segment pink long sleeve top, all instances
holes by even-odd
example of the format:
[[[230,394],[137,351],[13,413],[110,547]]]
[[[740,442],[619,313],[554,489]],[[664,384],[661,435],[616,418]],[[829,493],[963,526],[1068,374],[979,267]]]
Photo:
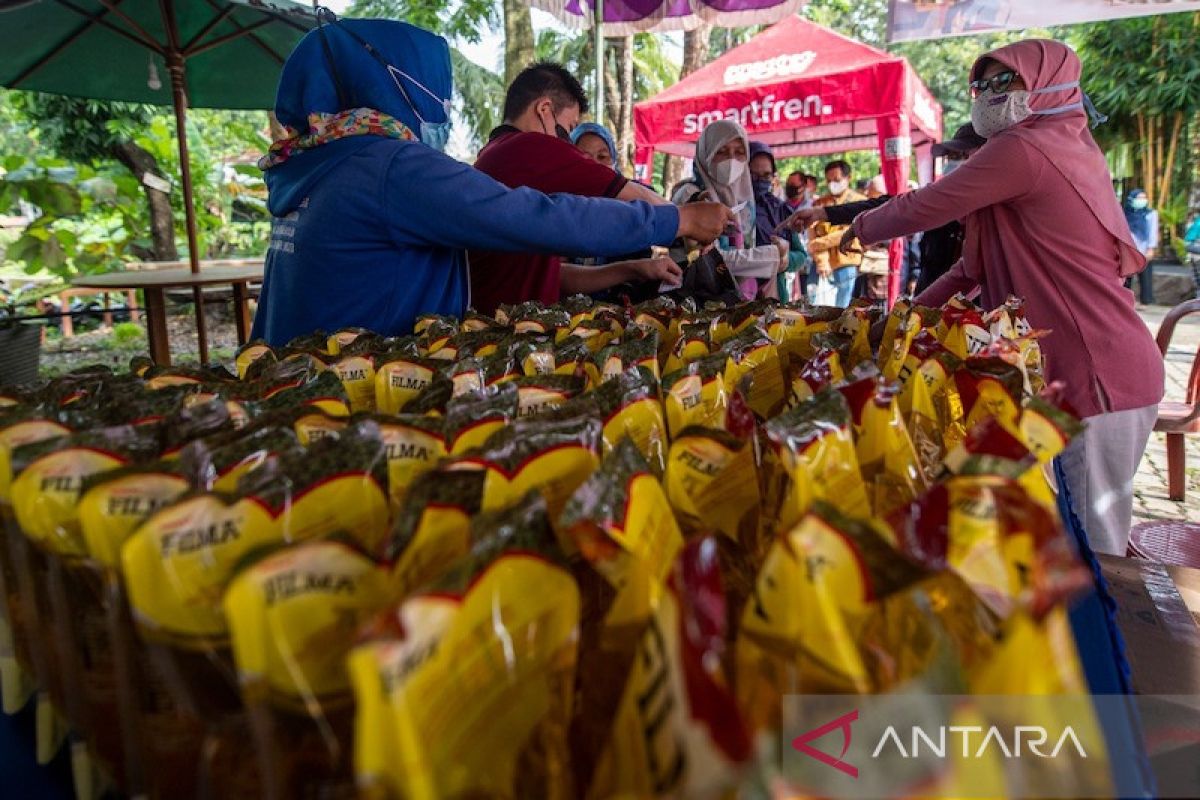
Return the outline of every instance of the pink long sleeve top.
[[[963,259],[917,298],[919,304],[939,306],[955,294],[979,288],[985,308],[998,307],[1010,294],[1023,298],[1031,326],[1051,332],[1042,341],[1047,380],[1061,380],[1067,385],[1067,398],[1083,417],[1158,404],[1163,395],[1164,367],[1153,338],[1136,312],[1132,293],[1123,286],[1118,239],[1100,223],[1086,201],[1037,148],[1018,136],[996,136],[953,173],[924,188],[898,196],[884,206],[858,216],[853,226],[864,246],[938,227],[956,219],[965,219],[966,235]]]

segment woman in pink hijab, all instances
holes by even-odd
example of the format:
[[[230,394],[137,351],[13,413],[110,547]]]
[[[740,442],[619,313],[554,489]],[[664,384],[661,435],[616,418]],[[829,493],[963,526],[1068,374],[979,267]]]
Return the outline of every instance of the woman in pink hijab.
[[[1068,400],[1087,421],[1087,428],[1061,457],[1075,510],[1086,527],[1093,550],[1124,556],[1132,517],[1132,482],[1156,417],[1164,382],[1163,362],[1148,330],[1135,311],[1133,296],[1122,281],[1145,268],[1115,195],[1105,159],[1089,133],[1079,58],[1067,45],[1049,40],[1025,40],[994,51],[977,60],[971,73],[973,127],[988,141],[970,160],[934,184],[900,196],[855,220],[854,232],[865,246],[966,218],[963,259],[917,298],[921,304],[939,306],[956,293],[980,290],[984,307],[998,307],[1010,294],[1023,298],[1032,327],[1051,331],[1042,341],[1047,379],[1066,383]]]

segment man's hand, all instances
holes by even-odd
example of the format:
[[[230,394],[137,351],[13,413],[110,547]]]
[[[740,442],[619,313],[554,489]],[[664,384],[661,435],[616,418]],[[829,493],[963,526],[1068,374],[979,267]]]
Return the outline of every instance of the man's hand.
[[[839,252],[845,255],[854,252],[861,252],[861,249],[856,245],[857,239],[853,227],[849,227],[843,234],[838,248]]]
[[[780,261],[777,271],[779,273],[786,271],[788,264],[788,258],[790,250],[790,245],[788,241],[778,237],[776,237],[773,242],[779,251]]]
[[[828,221],[828,217],[824,207],[812,207],[810,208],[800,209],[797,211],[780,225],[779,230],[789,229],[790,230],[801,231],[807,227],[817,222]]]
[[[833,271],[831,265],[827,262],[825,262],[817,265],[817,273],[819,277],[827,278],[831,278]]]
[[[721,203],[707,202],[696,202],[682,206],[679,210],[680,218],[677,236],[693,239],[702,244],[707,244],[718,238],[729,224],[736,220],[732,211]]]
[[[682,270],[676,262],[666,256],[657,258],[641,259],[630,262],[631,280],[664,282],[673,285],[682,284]]]

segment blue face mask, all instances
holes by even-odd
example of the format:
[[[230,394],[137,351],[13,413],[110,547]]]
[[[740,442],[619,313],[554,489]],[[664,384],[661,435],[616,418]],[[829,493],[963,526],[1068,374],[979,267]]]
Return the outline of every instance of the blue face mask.
[[[1148,198],[1143,197],[1131,199],[1130,204],[1131,208],[1139,211],[1148,207]]]
[[[387,68],[390,75],[404,98],[420,122],[420,138],[423,143],[432,148],[444,152],[449,138],[451,126],[451,103],[449,99],[442,99],[414,78],[398,68],[388,64]],[[400,78],[405,79],[441,104],[445,120],[437,123],[426,120],[420,113],[404,88]]]

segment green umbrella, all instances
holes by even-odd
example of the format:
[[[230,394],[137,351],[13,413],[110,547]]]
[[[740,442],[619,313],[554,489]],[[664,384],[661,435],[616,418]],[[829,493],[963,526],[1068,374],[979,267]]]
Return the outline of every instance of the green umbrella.
[[[302,35],[316,24],[311,8],[288,0],[0,0],[0,86],[101,99],[174,105],[191,271],[200,271],[185,125],[188,106],[245,109],[272,108],[281,65]],[[201,361],[208,359],[200,288],[195,289]]]

